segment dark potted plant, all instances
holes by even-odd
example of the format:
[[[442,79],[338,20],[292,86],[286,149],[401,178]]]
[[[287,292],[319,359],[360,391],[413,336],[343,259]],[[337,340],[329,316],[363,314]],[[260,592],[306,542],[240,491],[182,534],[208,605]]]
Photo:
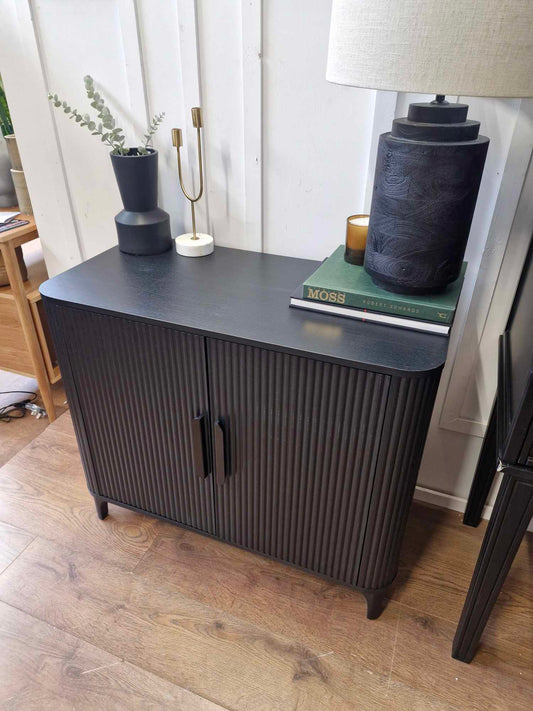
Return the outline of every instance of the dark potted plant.
[[[92,135],[99,136],[102,142],[111,147],[111,160],[124,208],[115,218],[120,251],[135,255],[152,255],[164,252],[171,248],[172,244],[169,215],[157,205],[158,152],[151,147],[152,138],[164,118],[164,113],[155,116],[148,127],[141,143],[135,147],[126,147],[123,129],[119,127],[101,95],[96,89],[92,77],[88,75],[84,79],[85,88],[90,104],[97,112],[98,122],[72,108],[55,94],[47,96],[56,108],[60,108],[75,122],[91,131]]]

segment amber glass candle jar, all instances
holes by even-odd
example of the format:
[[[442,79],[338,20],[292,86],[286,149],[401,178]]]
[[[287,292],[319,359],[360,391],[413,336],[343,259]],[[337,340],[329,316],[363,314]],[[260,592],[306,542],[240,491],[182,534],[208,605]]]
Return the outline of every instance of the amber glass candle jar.
[[[346,241],[346,247],[344,260],[352,264],[363,265],[367,236],[369,220],[369,215],[360,214],[362,215],[353,215],[347,218]]]

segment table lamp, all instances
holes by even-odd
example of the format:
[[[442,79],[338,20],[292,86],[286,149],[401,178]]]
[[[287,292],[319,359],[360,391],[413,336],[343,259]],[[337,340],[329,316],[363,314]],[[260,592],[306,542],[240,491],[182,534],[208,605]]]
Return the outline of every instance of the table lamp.
[[[410,103],[407,118],[394,119],[391,131],[380,136],[378,148],[364,267],[378,286],[397,293],[422,294],[439,292],[458,277],[469,233],[489,142],[487,137],[479,135],[480,122],[467,119],[468,106],[460,103],[447,103],[445,96],[533,97],[533,0],[339,0],[333,0],[326,79],[334,83],[383,90],[436,94],[435,100],[428,103]]]

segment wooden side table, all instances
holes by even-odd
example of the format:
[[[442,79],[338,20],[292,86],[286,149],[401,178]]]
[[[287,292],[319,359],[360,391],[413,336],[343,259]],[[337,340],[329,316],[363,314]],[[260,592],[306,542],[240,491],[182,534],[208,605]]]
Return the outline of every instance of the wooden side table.
[[[20,219],[28,220],[28,224],[0,233],[0,248],[10,285],[0,287],[0,369],[22,374],[36,379],[42,400],[50,421],[54,420],[56,415],[50,386],[61,378],[49,337],[47,324],[42,312],[42,307],[38,288],[48,277],[41,252],[36,250],[28,261],[28,279],[24,282],[16,253],[16,248],[39,238],[33,216],[21,215]]]

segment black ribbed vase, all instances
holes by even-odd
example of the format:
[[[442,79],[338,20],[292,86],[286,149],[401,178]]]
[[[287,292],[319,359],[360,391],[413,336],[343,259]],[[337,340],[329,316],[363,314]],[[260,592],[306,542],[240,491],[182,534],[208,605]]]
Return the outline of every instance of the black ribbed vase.
[[[459,275],[469,233],[488,147],[489,139],[479,135],[480,122],[467,120],[468,105],[437,102],[410,104],[407,118],[393,120],[393,131],[380,135],[365,257],[365,269],[377,285],[389,291],[408,294],[426,294],[440,292]]]
[[[120,251],[131,255],[155,255],[166,251],[172,247],[169,214],[158,207],[158,152],[150,148],[148,155],[139,155],[136,149],[130,149],[129,154],[124,156],[111,154],[111,160],[124,207],[115,217]]]

